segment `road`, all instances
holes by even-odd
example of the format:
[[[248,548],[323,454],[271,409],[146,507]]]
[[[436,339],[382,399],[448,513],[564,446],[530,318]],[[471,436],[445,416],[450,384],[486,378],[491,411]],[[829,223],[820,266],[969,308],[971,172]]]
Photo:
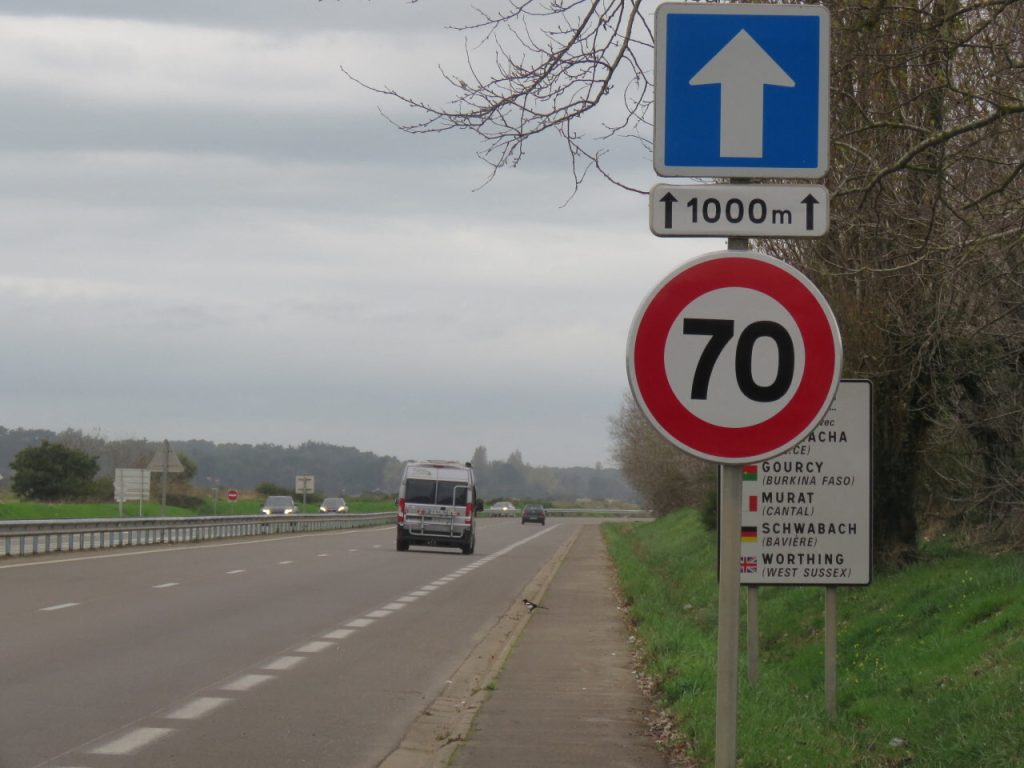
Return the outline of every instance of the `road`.
[[[397,744],[415,718],[442,690],[446,681],[478,641],[513,604],[533,576],[584,521],[549,521],[547,526],[523,525],[517,520],[480,520],[475,555],[465,557],[458,550],[414,548],[408,553],[395,552],[393,528],[331,532],[70,556],[46,556],[0,566],[0,768],[148,766],[230,767],[235,766],[376,766]]]

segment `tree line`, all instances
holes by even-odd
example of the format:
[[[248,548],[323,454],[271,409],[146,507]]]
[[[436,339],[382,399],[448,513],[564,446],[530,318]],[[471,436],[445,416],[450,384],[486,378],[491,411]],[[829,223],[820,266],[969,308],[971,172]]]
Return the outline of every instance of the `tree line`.
[[[296,475],[313,475],[318,495],[396,495],[404,462],[392,456],[381,456],[349,447],[311,441],[292,447],[264,444],[220,444],[202,440],[185,440],[172,444],[186,472],[169,477],[172,494],[188,507],[188,497],[198,498],[215,488],[248,491],[263,487],[294,489]],[[70,429],[57,433],[46,430],[8,429],[0,427],[0,466],[7,466],[12,489],[20,497],[44,500],[112,499],[114,468],[146,468],[161,444],[140,439],[108,440],[99,435]],[[617,469],[606,467],[548,467],[528,465],[517,450],[505,460],[489,460],[486,448],[480,445],[470,457],[475,465],[479,492],[487,499],[575,500],[580,498],[633,502],[639,498]]]

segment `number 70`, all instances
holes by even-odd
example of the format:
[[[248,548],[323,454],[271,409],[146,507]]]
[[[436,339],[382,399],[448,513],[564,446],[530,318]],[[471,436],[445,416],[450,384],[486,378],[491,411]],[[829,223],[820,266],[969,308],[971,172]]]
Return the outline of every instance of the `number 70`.
[[[735,356],[735,376],[740,391],[750,400],[758,402],[774,402],[785,395],[793,381],[795,357],[793,341],[786,329],[778,323],[766,320],[752,322],[741,331],[737,340]],[[687,335],[703,335],[709,337],[695,369],[691,393],[692,400],[706,400],[712,372],[723,351],[735,334],[734,320],[695,318],[683,318],[683,333]],[[759,385],[753,378],[753,349],[759,339],[769,339],[775,342],[778,353],[778,365],[774,381],[766,385]]]

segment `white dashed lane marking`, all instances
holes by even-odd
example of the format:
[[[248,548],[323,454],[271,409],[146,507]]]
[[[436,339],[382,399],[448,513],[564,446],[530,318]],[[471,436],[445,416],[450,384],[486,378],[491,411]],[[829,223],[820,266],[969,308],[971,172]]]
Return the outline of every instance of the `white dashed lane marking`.
[[[231,691],[248,691],[263,683],[273,679],[272,675],[249,674],[238,679],[221,687],[222,690]]]
[[[333,643],[325,641],[312,641],[297,649],[297,652],[304,653],[317,653],[333,646]]]
[[[325,638],[335,640],[345,639],[354,633],[356,629],[338,629],[340,630],[335,630],[324,635]]]
[[[245,572],[245,569],[237,569],[226,572],[226,575],[235,575],[240,574]]]
[[[375,619],[384,618],[390,615],[391,611],[385,610],[376,610],[366,614],[367,618]]]
[[[164,589],[174,587],[180,584],[177,582],[170,582],[152,586],[154,589]]]
[[[290,669],[303,661],[305,657],[293,656],[283,656],[261,667],[266,670],[281,671]]]
[[[113,741],[91,750],[92,754],[111,755],[126,755],[131,754],[170,733],[174,729],[164,728],[143,727],[136,729]]]
[[[374,622],[374,619],[364,618],[349,621],[345,626],[351,628],[363,628],[368,626]]]
[[[174,719],[193,720],[201,717],[229,702],[231,699],[219,697],[200,697],[186,704],[165,716],[169,719]]]

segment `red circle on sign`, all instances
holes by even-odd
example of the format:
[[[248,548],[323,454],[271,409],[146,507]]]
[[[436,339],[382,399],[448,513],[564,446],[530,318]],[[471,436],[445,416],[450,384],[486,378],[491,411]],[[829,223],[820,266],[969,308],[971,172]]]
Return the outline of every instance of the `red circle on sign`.
[[[788,264],[757,253],[744,251],[722,251],[700,257],[670,274],[639,308],[630,332],[627,365],[631,387],[639,405],[660,433],[681,448],[699,457],[724,463],[744,463],[774,456],[799,442],[819,422],[832,401],[839,380],[841,364],[841,341],[836,321],[825,299],[807,278]],[[750,426],[736,427],[711,423],[691,412],[674,393],[666,369],[665,352],[671,327],[692,302],[712,292],[723,288],[743,288],[761,293],[778,303],[791,316],[801,335],[805,357],[802,375],[788,403],[771,417]]]
[[[237,490],[228,490],[226,496],[229,501],[237,501],[239,494]]]

